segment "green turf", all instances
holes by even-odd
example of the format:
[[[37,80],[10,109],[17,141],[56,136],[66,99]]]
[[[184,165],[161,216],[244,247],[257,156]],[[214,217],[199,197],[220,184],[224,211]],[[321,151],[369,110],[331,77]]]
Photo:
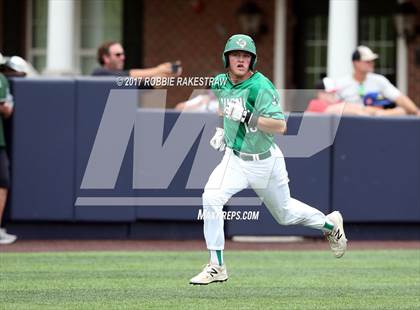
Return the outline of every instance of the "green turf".
[[[224,283],[216,283],[206,286],[190,286],[187,281],[198,272],[207,259],[206,252],[100,252],[66,253],[0,253],[0,308],[11,309],[199,309],[405,309],[420,309],[420,250],[394,250],[390,251],[350,251],[341,259],[335,259],[330,252],[298,251],[253,251],[247,252],[229,251],[225,254],[230,280]]]

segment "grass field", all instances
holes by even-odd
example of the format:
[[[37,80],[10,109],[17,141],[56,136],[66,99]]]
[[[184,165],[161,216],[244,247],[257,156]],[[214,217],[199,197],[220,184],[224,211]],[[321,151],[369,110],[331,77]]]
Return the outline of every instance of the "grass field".
[[[330,252],[300,251],[228,251],[225,255],[230,279],[224,283],[217,283],[206,286],[190,286],[187,281],[198,272],[207,259],[205,252],[93,252],[41,253],[0,253],[0,308],[5,309],[189,309],[391,309],[420,309],[420,250],[372,251],[350,251],[341,259],[335,259]]]

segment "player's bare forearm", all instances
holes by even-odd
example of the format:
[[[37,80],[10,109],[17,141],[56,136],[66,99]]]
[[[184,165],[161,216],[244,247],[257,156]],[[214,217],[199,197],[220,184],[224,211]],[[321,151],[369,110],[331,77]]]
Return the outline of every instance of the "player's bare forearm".
[[[395,100],[396,104],[404,109],[409,114],[417,114],[419,110],[415,104],[409,97],[405,95],[401,95]]]
[[[285,133],[287,128],[286,123],[284,120],[275,119],[271,118],[259,117],[258,120],[258,124],[257,126],[259,130],[269,133],[278,133],[283,134]]]

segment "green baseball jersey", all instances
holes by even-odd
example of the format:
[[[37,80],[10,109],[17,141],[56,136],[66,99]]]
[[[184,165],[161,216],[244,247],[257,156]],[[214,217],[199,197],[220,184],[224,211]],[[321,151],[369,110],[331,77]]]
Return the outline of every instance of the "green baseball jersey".
[[[9,86],[7,78],[1,73],[0,74],[0,104],[4,104],[7,99],[9,92]],[[4,117],[0,116],[0,147],[5,147],[5,141],[3,125],[3,118]]]
[[[240,104],[253,113],[257,113],[263,117],[284,120],[285,118],[279,102],[279,96],[274,86],[269,79],[259,72],[255,72],[251,77],[237,84],[233,84],[227,73],[217,75],[212,84],[212,88],[219,101],[220,111],[223,111],[226,103]],[[252,154],[258,154],[267,151],[273,144],[274,135],[270,133],[264,132],[256,128],[251,128],[246,124],[234,121],[224,117],[224,123],[225,141],[228,147],[241,152]]]

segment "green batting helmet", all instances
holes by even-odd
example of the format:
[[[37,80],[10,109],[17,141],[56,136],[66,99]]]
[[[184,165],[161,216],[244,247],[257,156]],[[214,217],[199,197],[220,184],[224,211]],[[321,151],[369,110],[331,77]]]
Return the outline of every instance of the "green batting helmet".
[[[227,54],[232,51],[244,51],[250,53],[252,56],[250,67],[251,70],[254,70],[257,62],[257,57],[256,48],[255,44],[253,40],[250,36],[242,34],[237,34],[230,37],[227,42],[224,49],[222,57],[223,62],[225,69],[229,64],[228,56]]]

